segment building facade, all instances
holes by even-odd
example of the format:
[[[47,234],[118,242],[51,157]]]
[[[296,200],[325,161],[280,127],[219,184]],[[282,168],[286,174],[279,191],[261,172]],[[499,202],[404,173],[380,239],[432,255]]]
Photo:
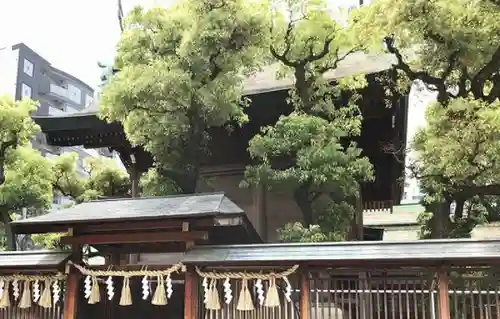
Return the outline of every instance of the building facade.
[[[67,115],[84,111],[92,104],[94,96],[94,89],[79,79],[57,68],[22,42],[11,46],[0,48],[0,94],[6,94],[12,96],[16,101],[26,97],[38,101],[38,107],[33,115],[40,116],[48,116]],[[67,152],[76,152],[79,156],[78,170],[83,175],[87,174],[83,168],[83,160],[90,156],[109,156],[113,155],[106,149],[86,149],[82,147],[59,147],[47,145],[45,134],[41,133],[36,136],[32,142],[33,147],[39,150],[45,157],[52,158]],[[61,204],[65,200],[61,198],[55,198],[55,204]]]

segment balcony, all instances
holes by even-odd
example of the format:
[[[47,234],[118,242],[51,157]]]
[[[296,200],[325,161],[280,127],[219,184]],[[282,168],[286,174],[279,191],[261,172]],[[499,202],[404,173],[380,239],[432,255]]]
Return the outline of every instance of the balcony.
[[[48,91],[46,95],[49,97],[53,98],[58,101],[60,101],[66,103],[77,104],[81,104],[81,92],[78,92],[74,90],[68,90],[67,88],[51,83]]]
[[[48,115],[51,116],[57,116],[66,114],[67,113],[57,108],[50,106],[48,108]]]

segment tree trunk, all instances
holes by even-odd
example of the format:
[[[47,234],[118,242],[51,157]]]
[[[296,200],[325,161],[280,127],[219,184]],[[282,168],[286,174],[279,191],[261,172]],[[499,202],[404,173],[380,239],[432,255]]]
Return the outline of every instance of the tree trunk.
[[[443,203],[439,203],[431,206],[431,211],[433,215],[431,222],[432,227],[431,234],[431,239],[441,239],[448,238],[448,234],[450,219],[449,221],[450,207],[450,202],[445,202]]]
[[[312,204],[309,198],[308,186],[304,185],[302,185],[302,186],[294,191],[294,197],[295,201],[301,210],[302,213],[305,226],[308,227],[314,223],[314,219],[313,215]]]
[[[6,236],[7,250],[11,251],[15,251],[16,249],[16,237],[14,233],[10,224],[12,220],[8,212],[0,212],[4,226]]]

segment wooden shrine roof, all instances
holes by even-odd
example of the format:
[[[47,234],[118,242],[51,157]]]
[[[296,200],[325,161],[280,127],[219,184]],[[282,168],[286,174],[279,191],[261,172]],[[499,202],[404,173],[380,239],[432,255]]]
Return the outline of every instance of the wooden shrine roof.
[[[218,246],[196,246],[184,255],[182,262],[186,264],[196,264],[215,265],[253,263],[270,263],[275,262],[290,263],[309,262],[313,263],[320,262],[336,262],[340,263],[351,262],[357,262],[368,265],[373,262],[388,263],[399,261],[416,261],[420,263],[437,263],[444,262],[467,263],[473,261],[477,263],[482,261],[488,264],[493,260],[500,260],[500,240],[483,241],[449,239],[445,240],[425,240],[394,242],[374,241],[352,242],[308,243],[263,244]]]
[[[338,67],[334,70],[329,71],[325,73],[325,78],[331,80],[353,75],[366,74],[372,74],[384,71],[391,68],[396,61],[392,55],[388,54],[370,54],[361,52],[357,52],[349,55],[343,60],[339,62]],[[286,77],[282,79],[277,79],[276,75],[280,68],[281,63],[275,63],[265,67],[260,71],[249,76],[243,83],[244,86],[243,95],[252,95],[289,89],[293,85],[294,81],[293,77]],[[99,120],[97,116],[98,110],[98,99],[96,98],[92,104],[86,109],[81,112],[69,114],[64,114],[56,116],[35,116],[35,120],[46,118],[77,118],[85,116],[96,116],[95,120]]]
[[[43,215],[39,216],[12,222],[14,229],[19,233],[23,233],[27,228],[31,229],[28,233],[37,232],[35,228],[44,225],[74,225],[87,223],[121,221],[164,220],[166,219],[188,217],[218,216],[227,217],[238,215],[245,215],[244,211],[233,202],[223,193],[200,193],[189,195],[179,195],[160,197],[150,197],[127,199],[116,199],[89,201],[69,208],[56,211]],[[41,229],[39,232],[46,232]]]
[[[7,251],[3,252],[0,252],[0,271],[3,269],[41,269],[39,268],[53,269],[57,268],[64,264],[70,258],[70,253],[61,251]]]

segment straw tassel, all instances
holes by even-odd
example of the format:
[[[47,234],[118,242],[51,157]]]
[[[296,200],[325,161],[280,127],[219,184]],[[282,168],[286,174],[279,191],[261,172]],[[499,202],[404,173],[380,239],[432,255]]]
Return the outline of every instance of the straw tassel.
[[[276,283],[276,279],[275,277],[271,277],[269,281],[269,286],[268,291],[264,305],[267,307],[278,307],[280,306],[280,302],[277,288]]]
[[[120,306],[128,306],[132,305],[132,297],[130,289],[130,278],[128,277],[124,277],[123,282],[122,290],[121,291],[121,295],[119,303]]]
[[[167,298],[165,289],[165,285],[163,276],[157,276],[157,286],[152,299],[151,303],[154,305],[160,306],[168,304],[167,303]]]
[[[0,308],[6,308],[10,306],[10,297],[9,290],[10,282],[6,280],[3,289],[3,293],[0,299]]]
[[[210,283],[210,284],[206,306],[207,309],[212,310],[220,310],[221,306],[219,298],[219,293],[217,289],[217,284],[216,279],[212,279]]]
[[[90,304],[95,304],[99,302],[100,300],[100,294],[99,285],[96,277],[94,275],[91,280],[92,284],[91,290],[88,302]]]
[[[21,308],[27,308],[31,307],[31,294],[30,283],[27,279],[25,282],[24,280],[23,291],[18,307]]]
[[[50,308],[52,307],[51,288],[51,284],[50,280],[45,280],[44,287],[44,289],[41,295],[38,303],[41,307],[46,308]]]
[[[248,280],[243,278],[242,282],[242,286],[240,294],[238,301],[237,308],[235,309],[242,311],[251,311],[255,309],[251,295],[251,294],[248,288]]]

